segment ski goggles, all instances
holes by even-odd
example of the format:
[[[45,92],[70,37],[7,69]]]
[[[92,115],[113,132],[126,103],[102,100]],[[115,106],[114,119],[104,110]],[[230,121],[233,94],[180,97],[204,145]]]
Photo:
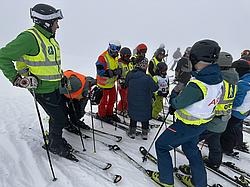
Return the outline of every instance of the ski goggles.
[[[56,12],[49,15],[44,15],[36,12],[32,10],[32,7],[30,10],[30,14],[31,18],[37,18],[43,20],[48,20],[59,19],[63,19],[63,15],[61,10],[60,9],[56,10]]]
[[[109,47],[110,51],[115,52],[119,52],[121,48],[121,46],[117,46],[112,44],[109,44]]]

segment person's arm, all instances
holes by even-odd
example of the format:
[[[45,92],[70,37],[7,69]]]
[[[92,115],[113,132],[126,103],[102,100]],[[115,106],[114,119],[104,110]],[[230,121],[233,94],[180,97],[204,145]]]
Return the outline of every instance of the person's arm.
[[[244,81],[239,81],[237,85],[237,91],[236,96],[233,103],[233,107],[237,107],[241,105],[242,105],[243,102],[248,90],[246,88],[250,87],[249,86],[249,83],[248,83]]]
[[[5,76],[6,77],[12,82],[15,78],[17,75],[17,70],[15,69],[14,62],[21,58],[24,54],[31,55],[35,55],[39,52],[39,48],[36,40],[34,35],[31,33],[26,31],[17,36],[17,38],[10,42],[4,47],[0,49],[0,68]]]
[[[170,99],[170,103],[173,108],[177,109],[181,109],[191,105],[192,104],[201,100],[204,98],[203,93],[200,88],[196,84],[191,82],[191,83],[188,84],[179,95],[174,98]]]
[[[152,77],[155,76],[154,67],[153,61],[151,60],[150,60],[148,68],[148,72],[150,73]]]

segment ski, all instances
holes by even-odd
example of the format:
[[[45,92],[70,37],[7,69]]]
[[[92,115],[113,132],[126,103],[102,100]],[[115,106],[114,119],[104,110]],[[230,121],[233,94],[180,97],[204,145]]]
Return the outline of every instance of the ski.
[[[124,120],[120,123],[122,123],[127,126],[129,126],[129,122],[126,121],[127,119],[129,121],[130,119],[128,117],[124,116],[120,113],[115,113],[118,115],[124,118]],[[149,128],[152,128],[150,129],[154,128],[158,128],[160,125],[161,124],[154,123],[153,124],[151,119],[149,122]],[[139,126],[137,126],[137,129],[139,130],[143,129]]]
[[[232,184],[239,187],[248,187],[246,186],[245,185],[241,180],[238,180],[240,179],[236,176],[232,177],[227,174],[219,169],[214,169],[205,165],[205,168],[208,170],[221,177]],[[185,156],[185,154],[178,148],[176,148],[176,151],[181,154]]]
[[[122,130],[126,132],[129,130],[129,126],[119,122],[111,121],[103,121],[98,118],[96,114],[97,113],[86,112],[85,114],[89,115],[90,116],[92,115],[95,119],[100,120],[102,122],[109,124]],[[141,134],[141,130],[138,130],[137,128],[136,132],[137,136],[139,134]]]
[[[105,132],[100,130],[94,129],[94,132],[98,135],[105,137],[106,136],[113,137],[117,140],[114,141],[119,142],[122,140],[122,136],[115,135],[110,133]],[[93,131],[92,128],[91,131]]]
[[[144,156],[146,156],[146,158],[155,164],[157,164],[157,158],[155,157],[150,153],[148,153],[145,147],[141,146],[139,149],[140,153]],[[178,171],[176,173],[175,171],[175,176],[178,180],[179,179],[180,182],[182,182],[181,177],[182,173],[181,175]],[[218,184],[212,184],[214,185],[209,185],[207,186],[218,187],[222,187],[222,185]],[[184,182],[183,184],[185,185]]]
[[[111,168],[112,164],[110,163],[106,163],[106,162],[99,159],[81,151],[79,151],[75,149],[74,150],[73,148],[72,153],[75,155],[88,162],[89,162],[99,168],[103,170],[107,170]]]
[[[242,169],[236,166],[235,163],[231,162],[222,162],[222,163],[221,165],[230,169],[236,173],[241,175],[249,179],[250,181],[250,174]]]

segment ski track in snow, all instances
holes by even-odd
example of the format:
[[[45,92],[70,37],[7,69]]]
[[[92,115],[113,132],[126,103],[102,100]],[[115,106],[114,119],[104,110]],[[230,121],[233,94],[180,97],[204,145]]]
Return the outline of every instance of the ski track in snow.
[[[98,170],[94,172],[90,170],[86,166],[84,161],[79,164],[60,157],[56,155],[50,154],[56,177],[59,179],[53,183],[52,177],[47,158],[46,151],[41,148],[43,141],[37,115],[36,113],[33,99],[29,93],[22,92],[13,97],[12,94],[5,96],[0,96],[0,102],[1,104],[0,111],[0,187],[92,187],[110,187],[114,186],[127,187],[148,187],[156,185],[150,179],[137,169],[130,163],[111,151],[109,151],[107,147],[100,143],[96,142],[97,153],[93,153],[93,143],[91,139],[87,140],[84,139],[84,143],[87,150],[87,154],[112,163],[112,167],[108,170],[115,174],[119,174],[124,178],[117,185],[107,181],[95,174]],[[100,121],[94,119],[95,128],[122,136],[123,140],[118,143],[108,139],[95,135],[96,139],[102,140],[110,144],[117,144],[130,156],[147,169],[157,170],[157,166],[149,161],[142,163],[142,157],[138,150],[141,145],[148,148],[154,137],[157,129],[152,129],[149,135],[149,140],[143,141],[139,135],[134,141],[126,136],[125,132],[119,129],[115,130],[113,126],[103,123],[104,128],[102,130]],[[224,161],[232,161],[245,170],[250,172],[250,168],[246,167],[250,161],[250,154],[240,153],[241,160],[236,160],[224,155]],[[62,134],[69,143],[79,150],[83,149],[79,137],[66,131]],[[208,171],[208,184],[219,183],[225,186],[232,185],[219,177]],[[44,112],[40,107],[44,128],[48,130],[48,118]],[[188,163],[185,157],[177,153],[177,165]],[[91,117],[86,115],[84,118],[86,123],[91,126]],[[244,137],[245,141],[249,141],[249,134],[244,133]],[[203,147],[202,153],[207,155],[207,148]],[[222,170],[230,174],[234,173],[222,167]],[[175,186],[183,186],[178,180]],[[150,152],[155,155],[154,146]],[[91,136],[90,132],[82,132]],[[89,111],[89,106],[87,106],[86,111]],[[105,171],[100,172],[105,176]],[[94,106],[94,110],[98,109]]]

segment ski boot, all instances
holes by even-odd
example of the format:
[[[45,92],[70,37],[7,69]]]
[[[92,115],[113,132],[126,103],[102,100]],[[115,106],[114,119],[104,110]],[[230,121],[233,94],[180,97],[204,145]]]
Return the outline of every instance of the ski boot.
[[[115,122],[119,122],[120,124],[121,120],[116,114],[113,114],[109,116],[106,116],[111,119],[111,120]]]
[[[248,147],[247,142],[244,142],[240,145],[238,145],[234,148],[236,149],[243,152],[249,152],[249,145]]]
[[[64,127],[64,129],[71,133],[73,133],[77,135],[79,135],[80,134],[78,128],[71,124],[71,125],[66,126],[68,127]]]
[[[107,123],[113,123],[112,119],[111,118],[107,116],[102,116],[104,117],[100,116],[98,115],[100,114],[96,113],[96,119],[103,121]]]
[[[159,172],[147,170],[148,175],[150,176],[152,180],[160,186],[163,187],[174,187],[174,185],[172,185],[160,182],[159,176],[160,176]]]
[[[185,165],[180,165],[179,168],[179,170],[183,173],[187,175],[191,175],[191,170],[189,165],[183,164]]]
[[[135,139],[136,133],[136,127],[129,127],[129,131],[128,129],[127,134],[131,139]]]
[[[205,165],[210,168],[214,170],[219,170],[220,164],[215,164],[211,163],[207,156],[204,156],[203,159]]]
[[[192,179],[191,176],[183,175],[179,173],[177,173],[175,174],[178,179],[185,185],[188,187],[194,187],[196,186],[192,183]]]
[[[147,140],[148,138],[148,129],[142,129],[142,138],[143,140]]]
[[[85,130],[90,130],[91,128],[87,125],[83,122],[85,121],[77,121],[76,124],[76,126],[81,128]]]

